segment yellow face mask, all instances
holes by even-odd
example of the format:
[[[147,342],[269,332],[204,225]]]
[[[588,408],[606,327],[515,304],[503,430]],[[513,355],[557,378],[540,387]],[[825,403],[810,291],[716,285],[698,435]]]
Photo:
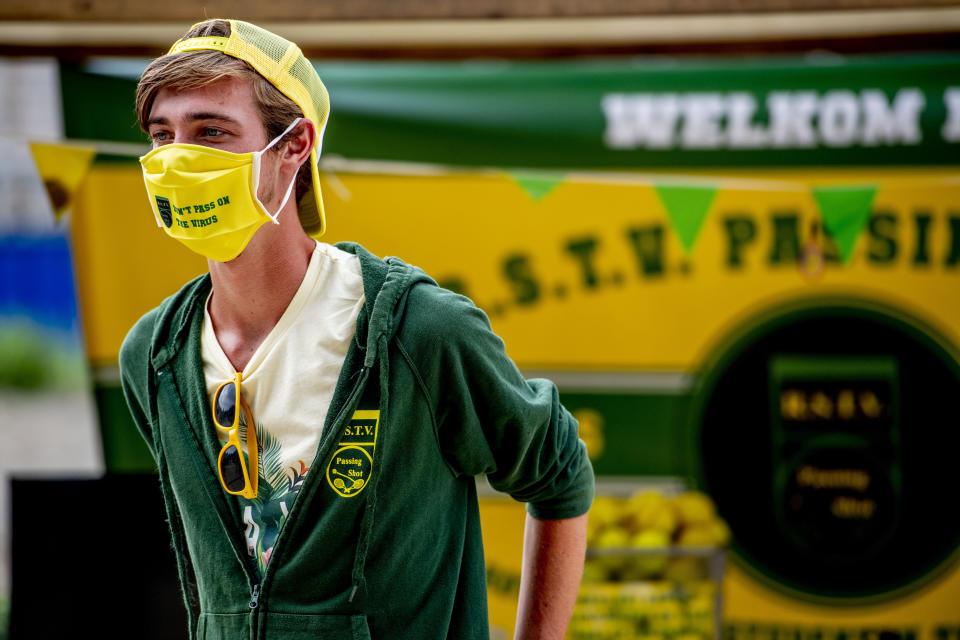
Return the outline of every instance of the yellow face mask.
[[[176,143],[160,146],[140,158],[147,192],[158,224],[170,236],[180,241],[190,249],[214,261],[226,262],[238,257],[259,227],[268,221],[278,224],[277,217],[289,199],[296,181],[294,176],[276,213],[270,214],[257,196],[262,155],[298,124],[301,118],[297,118],[285,131],[260,151],[240,154],[199,145]]]

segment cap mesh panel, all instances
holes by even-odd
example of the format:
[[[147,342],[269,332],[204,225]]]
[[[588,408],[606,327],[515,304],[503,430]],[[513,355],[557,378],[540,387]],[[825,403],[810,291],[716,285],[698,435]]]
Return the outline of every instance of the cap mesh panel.
[[[329,112],[329,97],[327,91],[314,68],[293,43],[253,24],[236,20],[229,20],[231,27],[230,38],[196,38],[178,41],[171,48],[170,53],[201,49],[213,49],[245,61],[299,107],[307,118],[315,124],[318,134],[316,144],[319,145]],[[301,222],[309,234],[317,236],[323,232],[325,225],[319,184],[311,184],[310,188],[298,204]]]

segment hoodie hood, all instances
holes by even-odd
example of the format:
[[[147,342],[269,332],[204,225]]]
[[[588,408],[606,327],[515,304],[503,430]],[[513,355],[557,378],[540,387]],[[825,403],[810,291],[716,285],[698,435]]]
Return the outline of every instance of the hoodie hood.
[[[408,291],[416,283],[437,284],[422,269],[409,265],[395,257],[381,259],[354,242],[336,243],[336,247],[359,258],[366,301],[358,319],[355,340],[358,347],[364,351],[364,366],[369,368],[376,362],[380,347],[395,334],[406,303]],[[151,361],[154,367],[160,368],[176,355],[185,342],[197,313],[202,317],[203,305],[211,289],[211,280],[208,272],[187,283],[181,290],[169,297],[160,305],[151,340]]]
[[[392,338],[396,331],[406,303],[408,293],[413,284],[422,283],[437,284],[422,269],[407,264],[397,257],[388,257],[382,260],[356,243],[337,243],[335,247],[359,257],[366,301],[364,308],[358,321],[356,337],[359,346],[365,350],[364,367],[370,367],[376,361],[380,344]]]

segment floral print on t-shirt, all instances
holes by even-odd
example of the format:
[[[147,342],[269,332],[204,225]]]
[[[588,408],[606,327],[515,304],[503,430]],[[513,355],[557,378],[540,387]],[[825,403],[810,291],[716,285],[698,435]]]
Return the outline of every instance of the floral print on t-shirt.
[[[302,460],[298,460],[299,468],[282,466],[280,442],[261,424],[256,424],[257,435],[261,448],[257,499],[250,500],[240,498],[243,510],[242,517],[245,527],[246,546],[250,556],[255,558],[258,572],[262,579],[283,524],[289,514],[309,468]],[[242,441],[246,441],[246,421],[240,420],[240,436]]]

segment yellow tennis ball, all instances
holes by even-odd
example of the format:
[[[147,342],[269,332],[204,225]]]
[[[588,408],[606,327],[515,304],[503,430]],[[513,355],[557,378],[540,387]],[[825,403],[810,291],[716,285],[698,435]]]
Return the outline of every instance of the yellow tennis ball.
[[[585,562],[583,571],[582,582],[586,584],[607,581],[609,574],[607,567],[603,563],[599,563],[594,559],[590,558]]]
[[[597,540],[602,533],[609,528],[614,528],[618,526],[622,510],[622,508],[617,499],[607,496],[601,496],[596,498],[588,514],[587,526],[588,546],[595,546]]]
[[[707,578],[707,568],[705,559],[701,558],[685,556],[671,557],[665,570],[664,577],[671,582],[684,583],[699,581]]]
[[[670,545],[670,537],[662,531],[654,529],[648,529],[633,536],[630,541],[630,547],[654,553],[647,555],[631,556],[629,564],[630,568],[629,575],[634,579],[646,579],[660,574],[666,566],[668,559],[668,549]]]
[[[720,547],[726,547],[731,541],[732,535],[729,527],[723,519],[715,518],[709,525],[713,538],[713,545]]]
[[[687,603],[687,616],[691,630],[707,636],[712,636],[714,631],[715,624],[716,602],[710,595],[701,595],[693,598]]]
[[[598,538],[596,548],[609,548],[628,547],[630,542],[630,538],[628,533],[622,529],[618,528],[610,528],[603,531]]]
[[[682,525],[688,526],[708,523],[716,517],[716,511],[714,503],[706,494],[696,491],[690,491],[673,498],[673,505]]]
[[[635,548],[665,548],[670,546],[670,538],[662,531],[655,529],[650,529],[639,533],[632,537],[630,541],[631,546]]]
[[[635,533],[648,530],[655,530],[663,533],[668,537],[672,535],[677,524],[676,514],[668,499],[656,492],[642,492],[631,497],[627,504],[627,520],[628,526]]]
[[[590,509],[588,519],[588,525],[592,520],[598,528],[600,528],[616,524],[621,518],[623,511],[622,500],[609,496],[598,496],[594,501]]]
[[[604,432],[604,420],[603,415],[592,409],[585,408],[574,411],[572,416],[578,421],[578,434],[580,438],[584,443],[590,460],[596,460],[601,456],[605,447]]]
[[[630,542],[629,534],[624,530],[620,528],[613,527],[607,529],[600,533],[594,547],[600,550],[616,548],[625,548],[629,546]],[[591,560],[605,570],[608,575],[608,579],[612,579],[623,574],[626,562],[625,556],[619,555],[600,555]]]
[[[710,547],[715,546],[715,534],[711,521],[707,523],[684,527],[679,536],[678,540],[678,544],[684,546],[695,546]]]
[[[682,631],[684,624],[684,620],[683,609],[681,603],[674,599],[666,599],[657,604],[654,614],[651,618],[650,623],[650,630],[654,633],[662,633],[669,636],[674,635]]]

